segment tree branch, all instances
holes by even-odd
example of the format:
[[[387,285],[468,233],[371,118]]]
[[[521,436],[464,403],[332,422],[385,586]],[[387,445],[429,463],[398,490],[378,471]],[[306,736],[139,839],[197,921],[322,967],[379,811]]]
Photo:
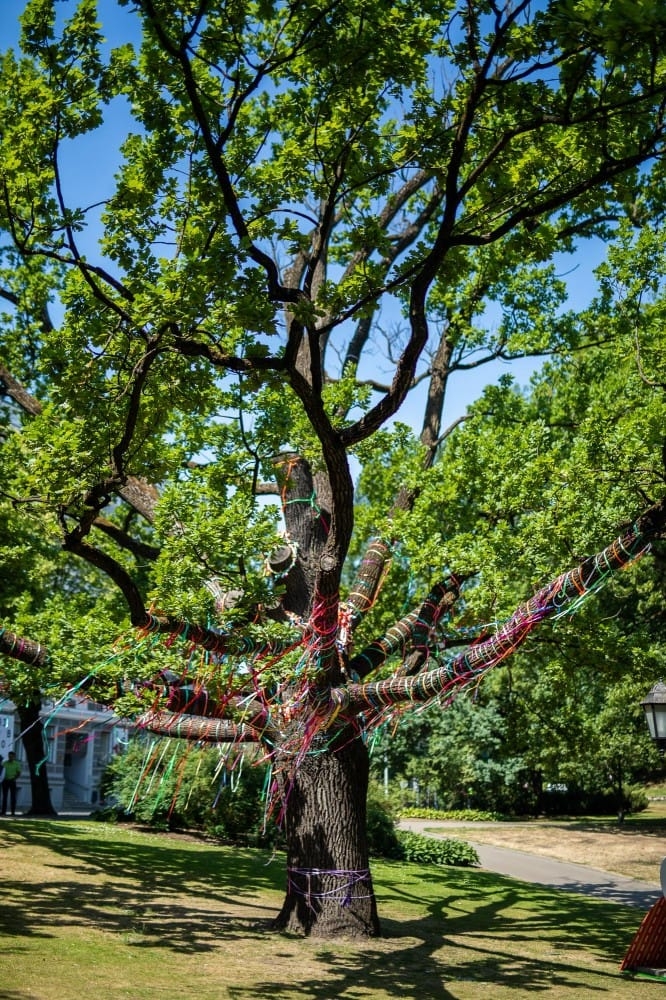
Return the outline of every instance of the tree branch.
[[[149,19],[164,51],[179,64],[192,111],[199,126],[205,147],[223,197],[224,203],[237,236],[250,258],[260,265],[266,274],[269,298],[274,302],[293,303],[300,301],[303,293],[280,284],[278,268],[274,260],[254,243],[251,237],[222,154],[220,141],[213,137],[212,128],[201,100],[200,89],[188,57],[186,45],[175,45],[164,30],[158,13],[152,0],[141,0],[141,5]]]
[[[138,727],[163,736],[207,743],[234,743],[248,742],[257,743],[260,739],[259,733],[251,727],[241,723],[235,723],[229,720],[208,718],[164,711],[147,712],[135,721]]]
[[[105,518],[98,516],[93,523],[94,527],[103,532],[115,542],[119,546],[130,551],[137,557],[143,559],[153,560],[157,559],[161,551],[159,547],[150,545],[132,537],[125,531],[117,525]]]
[[[426,656],[429,635],[443,613],[453,606],[458,597],[462,579],[452,578],[436,585],[430,592],[421,605],[393,625],[385,634],[368,645],[365,649],[350,660],[348,667],[349,674],[363,678],[383,664],[390,657],[400,652],[404,658],[409,649],[417,650],[419,666]],[[417,669],[416,659],[404,670]]]
[[[48,660],[48,651],[46,647],[35,641],[18,635],[6,629],[0,629],[0,653],[15,660],[31,665],[41,667],[45,666]]]
[[[506,624],[491,638],[470,647],[441,668],[412,677],[397,678],[363,685],[352,684],[331,691],[330,711],[337,714],[341,711],[346,715],[377,710],[378,705],[385,707],[411,701],[426,702],[443,696],[450,700],[457,693],[514,652],[528,636],[534,627],[547,617],[566,613],[580,600],[599,589],[606,581],[609,574],[627,565],[644,553],[652,540],[663,535],[666,522],[666,497],[638,518],[634,525],[609,546],[538,591],[527,603],[520,606]],[[413,625],[408,622],[404,629],[413,631]],[[399,647],[402,636],[398,635],[395,649]]]

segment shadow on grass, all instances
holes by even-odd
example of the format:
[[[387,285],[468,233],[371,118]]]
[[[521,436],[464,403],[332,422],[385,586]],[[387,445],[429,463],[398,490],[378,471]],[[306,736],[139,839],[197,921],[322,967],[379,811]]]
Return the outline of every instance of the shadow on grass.
[[[511,827],[532,826],[539,828],[562,829],[585,833],[608,833],[620,836],[631,836],[637,833],[662,837],[666,836],[666,817],[649,817],[639,813],[626,816],[621,824],[616,817],[563,817],[541,818],[524,822],[512,820],[494,824],[488,823],[478,824],[484,826]],[[466,832],[474,828],[474,824],[457,824],[465,827]]]
[[[0,932],[21,936],[51,936],[53,927],[93,925],[97,928],[123,933],[132,945],[206,951],[215,947],[222,934],[242,928],[244,935],[264,930],[272,918],[265,905],[257,904],[259,894],[283,888],[285,875],[280,861],[260,852],[242,848],[232,850],[206,845],[182,845],[168,836],[133,837],[130,829],[112,827],[113,836],[103,824],[86,824],[84,837],[78,824],[53,821],[27,820],[2,826],[2,838],[5,846],[22,845],[26,850],[44,848],[54,853],[47,863],[55,877],[32,884],[24,878],[12,882],[10,869],[4,874],[0,912]]]
[[[443,897],[428,904],[426,915],[413,920],[382,919],[385,942],[367,942],[360,948],[347,949],[336,944],[319,946],[322,976],[299,979],[299,995],[305,1000],[328,1000],[332,997],[362,996],[366,990],[410,1000],[446,999],[461,996],[462,984],[474,984],[492,999],[494,986],[521,994],[559,990],[558,996],[571,995],[615,994],[621,976],[615,971],[636,929],[636,914],[622,914],[617,906],[578,899],[481,872],[463,873],[448,869],[432,876]],[[293,985],[268,980],[230,989],[229,1000],[251,1000],[258,997],[274,1000],[293,997]],[[423,897],[416,887],[414,895],[404,888],[400,893],[403,903],[423,907]],[[533,946],[535,938],[544,940],[544,949],[536,954]],[[382,880],[377,884],[381,914]],[[421,886],[424,880],[420,868],[418,882]],[[391,885],[390,898],[397,895]]]
[[[567,824],[571,829],[586,832],[596,832],[611,833],[620,837],[639,834],[663,838],[666,834],[666,819],[662,817],[644,817],[639,814],[626,817],[623,823],[610,819],[606,821],[589,820],[585,821],[572,821]]]
[[[538,992],[554,989],[612,993],[619,976],[608,971],[608,962],[616,970],[638,926],[637,914],[619,906],[526,884],[474,869],[428,869],[391,863],[377,864],[374,876],[384,938],[360,942],[300,942],[298,947],[307,950],[308,970],[288,980],[266,963],[276,977],[227,987],[229,1000],[293,998],[295,980],[301,1000],[327,1000],[381,990],[408,1000],[454,997],[446,985],[494,983],[515,991]],[[54,881],[35,883],[11,879],[11,870],[5,870],[0,911],[0,932],[19,937],[50,937],[68,926],[120,933],[131,946],[165,949],[166,953],[206,952],[233,945],[234,939],[256,939],[259,954],[275,912],[268,911],[265,893],[279,891],[284,885],[283,858],[267,865],[268,855],[247,849],[231,850],[205,845],[180,844],[168,837],[135,838],[90,824],[83,829],[56,821],[24,821],[2,828],[4,844],[51,851],[46,863],[57,870]],[[294,939],[284,935],[284,954],[299,954]],[[3,993],[0,985],[1,1000],[25,1000],[20,992]],[[312,974],[312,962],[322,971]]]

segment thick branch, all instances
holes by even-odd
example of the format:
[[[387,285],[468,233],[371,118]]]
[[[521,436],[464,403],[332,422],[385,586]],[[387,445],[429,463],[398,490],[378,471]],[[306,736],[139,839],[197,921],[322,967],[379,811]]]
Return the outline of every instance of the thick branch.
[[[376,711],[377,705],[388,706],[410,701],[425,702],[444,696],[449,698],[489,669],[501,662],[518,648],[536,625],[546,618],[568,613],[583,598],[603,586],[610,574],[639,557],[654,538],[662,534],[666,523],[666,498],[640,517],[632,528],[599,553],[587,559],[575,569],[562,575],[535,594],[527,603],[520,606],[508,622],[491,638],[469,648],[441,668],[411,677],[395,677],[385,681],[367,685],[351,685],[331,691],[331,712],[356,713],[360,711]]]
[[[287,553],[274,553],[271,571],[284,577],[285,591],[282,603],[285,610],[305,619],[310,611],[310,596],[313,592],[318,568],[318,558],[325,543],[331,516],[327,505],[323,507],[316,493],[311,468],[307,461],[296,455],[284,455],[275,461],[276,473],[281,486],[280,494],[287,535]]]
[[[0,364],[0,385],[3,386],[6,393],[23,411],[32,416],[36,416],[41,414],[43,408],[41,403],[30,393],[26,389],[18,380],[14,378],[5,366]]]
[[[397,412],[412,385],[418,361],[428,340],[428,325],[426,317],[426,298],[430,282],[424,270],[419,277],[412,286],[410,301],[410,338],[397,363],[390,389],[385,396],[358,421],[342,430],[340,435],[343,445],[348,448],[368,437],[381,427],[383,423]]]
[[[132,441],[142,403],[143,392],[152,366],[159,356],[159,336],[152,339],[145,354],[134,368],[132,373],[133,377],[132,385],[129,394],[129,403],[125,416],[125,426],[121,437],[112,448],[113,469],[115,475],[120,482],[124,482],[126,478],[124,469],[125,457]]]
[[[458,597],[461,580],[451,578],[434,587],[420,606],[396,623],[381,637],[375,640],[349,661],[349,673],[363,678],[383,664],[391,656],[401,652],[404,657],[411,648],[419,653],[419,663],[423,660],[427,652],[427,642],[430,632],[436,625],[443,612],[453,605]],[[416,669],[416,663],[412,663],[411,667]]]
[[[153,546],[134,538],[117,525],[105,518],[101,517],[97,517],[93,522],[93,526],[104,533],[115,541],[117,545],[131,552],[137,557],[143,559],[153,560],[157,559],[160,553],[159,547]]]
[[[131,476],[126,479],[124,484],[118,488],[117,492],[122,498],[127,503],[150,523],[154,521],[156,506],[160,496],[155,486],[138,477]]]
[[[392,557],[390,545],[381,538],[375,538],[369,543],[366,548],[346,602],[352,608],[352,628],[356,627],[375,602],[389,567]]]
[[[124,567],[109,555],[94,547],[80,537],[79,532],[75,531],[67,535],[63,543],[63,548],[79,556],[90,564],[101,570],[117,585],[124,597],[129,609],[131,622],[135,626],[146,626],[149,622],[149,616],[145,609],[144,600],[136,584]]]
[[[48,652],[46,647],[37,642],[17,635],[5,629],[0,629],[0,653],[11,658],[30,665],[42,667],[46,665],[48,658]]]
[[[224,719],[214,719],[198,716],[193,716],[162,711],[146,713],[137,719],[137,726],[163,736],[179,738],[200,742],[221,743],[259,742],[259,734],[249,726],[232,722]]]
[[[286,366],[284,358],[267,355],[263,357],[239,357],[222,352],[215,344],[207,344],[176,334],[174,338],[174,348],[182,355],[188,357],[199,357],[206,358],[212,365],[240,374],[251,374],[258,371],[283,371]]]
[[[266,643],[254,639],[248,635],[240,633],[241,624],[238,630],[217,631],[183,620],[144,611],[142,620],[131,623],[149,633],[179,636],[191,644],[202,647],[208,651],[220,655],[230,654],[243,655],[260,652],[268,656],[279,655],[301,644],[302,637],[300,632],[296,631],[286,639],[274,639]]]

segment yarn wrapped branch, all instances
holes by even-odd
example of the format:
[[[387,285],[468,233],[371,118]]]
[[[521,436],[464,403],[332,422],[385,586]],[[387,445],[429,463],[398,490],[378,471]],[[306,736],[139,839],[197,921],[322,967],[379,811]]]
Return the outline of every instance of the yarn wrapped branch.
[[[351,610],[351,625],[354,629],[374,604],[390,567],[392,556],[391,547],[388,542],[380,538],[375,538],[368,543],[346,601]]]
[[[417,607],[347,663],[346,677],[364,676],[398,654],[403,662],[389,679],[367,683],[348,682],[323,690],[320,676],[305,673],[300,681],[293,679],[271,692],[255,689],[254,694],[263,710],[241,720],[217,718],[185,712],[154,711],[143,716],[140,724],[153,732],[210,742],[261,741],[269,752],[290,732],[289,743],[295,758],[302,759],[316,734],[351,725],[354,730],[370,730],[402,706],[439,700],[443,705],[504,660],[522,644],[534,628],[545,619],[572,614],[616,572],[646,553],[653,538],[662,532],[666,517],[666,500],[652,507],[613,543],[540,589],[489,638],[474,642],[434,670],[425,670],[431,651],[441,646],[435,634],[442,617],[457,600],[462,579],[452,577],[439,583]],[[369,547],[365,564],[369,586],[356,588],[353,601],[318,598],[309,621],[300,635],[304,663],[312,664],[313,670],[336,655],[343,658],[352,624],[368,610],[377,594],[389,555],[389,546],[375,540]],[[187,633],[187,640],[195,643],[200,632],[208,642],[206,631],[193,626]],[[257,650],[251,659],[261,658],[266,650]]]
[[[391,656],[399,652],[406,658],[397,672],[404,674],[416,673],[427,658],[429,651],[429,640],[443,614],[449,611],[458,599],[462,578],[450,577],[433,588],[420,606],[391,626],[384,635],[374,640],[365,649],[349,661],[349,674],[362,678],[378,668]],[[407,654],[411,647],[412,655]]]
[[[0,653],[26,664],[37,666],[43,666],[47,663],[48,657],[47,647],[33,640],[18,635],[6,629],[0,629]]]
[[[233,629],[210,629],[195,623],[146,612],[146,617],[138,624],[139,636],[145,636],[151,634],[165,634],[186,640],[195,646],[200,646],[208,652],[222,656],[227,654],[240,655],[259,653],[263,655],[280,655],[293,648],[294,644],[300,642],[301,633],[295,629],[292,635],[286,638],[259,641],[246,633]]]
[[[159,735],[207,743],[227,743],[258,742],[259,738],[258,731],[253,727],[226,719],[213,718],[166,711],[147,712],[136,720],[137,726]]]
[[[511,617],[492,637],[471,646],[437,669],[412,676],[396,675],[379,683],[351,684],[330,690],[330,715],[350,717],[363,712],[375,717],[385,713],[387,708],[404,703],[423,703],[443,698],[447,701],[489,669],[501,662],[521,645],[535,626],[546,618],[573,613],[581,601],[604,585],[611,574],[634,561],[647,551],[652,538],[662,530],[666,514],[666,504],[663,500],[640,518],[632,528],[599,553],[586,559],[576,568],[563,574],[540,590],[528,601],[517,609]]]

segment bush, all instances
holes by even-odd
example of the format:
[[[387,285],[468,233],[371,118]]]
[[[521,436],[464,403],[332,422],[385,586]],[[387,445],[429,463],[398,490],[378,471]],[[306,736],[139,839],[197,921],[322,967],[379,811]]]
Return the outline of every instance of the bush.
[[[109,812],[109,802],[120,820],[128,816],[161,830],[199,830],[220,840],[255,844],[268,842],[263,833],[265,767],[246,765],[241,778],[237,775],[240,765],[231,774],[214,748],[194,748],[176,740],[148,740],[140,737],[132,741],[126,753],[117,757],[110,763],[104,778],[105,814]],[[275,839],[276,832],[271,824],[270,838]]]
[[[480,863],[477,853],[468,843],[450,838],[443,839],[431,837],[413,832],[398,830],[389,804],[371,790],[368,798],[367,823],[368,839],[370,855],[395,860],[437,865],[466,866]],[[403,810],[402,815],[412,810]]]
[[[402,851],[402,860],[424,864],[432,864],[440,866],[471,866],[479,863],[479,858],[475,849],[469,844],[463,841],[448,838],[444,839],[435,838],[407,831],[398,831],[397,835]]]
[[[367,812],[367,831],[369,852],[371,856],[400,860],[403,856],[394,818],[388,805],[376,797],[371,792],[368,799]]]
[[[625,811],[629,814],[641,812],[648,808],[650,801],[649,797],[645,789],[641,787],[631,787],[626,792],[626,796],[627,807]]]
[[[428,808],[409,807],[399,809],[398,814],[400,818],[420,818],[420,819],[463,822],[498,821],[504,818],[498,813],[472,809],[462,809],[445,811]]]
[[[220,754],[213,748],[192,748],[176,740],[148,740],[140,737],[132,742],[126,753],[115,758],[108,767],[104,782],[106,802],[103,806],[104,817],[114,810],[118,819],[132,818],[162,830],[199,830],[220,840],[265,845],[280,837],[274,825],[269,823],[267,833],[263,832],[265,767],[246,765],[240,778],[220,768]],[[468,865],[478,863],[476,852],[466,843],[450,839],[443,840],[397,830],[391,808],[383,796],[371,787],[368,798],[367,819],[368,848],[371,856],[439,865]]]
[[[546,790],[543,795],[541,804],[542,812],[547,816],[591,816],[626,815],[644,811],[649,805],[648,796],[642,788],[627,786],[621,799],[616,792],[610,790],[588,791],[573,786],[569,788]]]

